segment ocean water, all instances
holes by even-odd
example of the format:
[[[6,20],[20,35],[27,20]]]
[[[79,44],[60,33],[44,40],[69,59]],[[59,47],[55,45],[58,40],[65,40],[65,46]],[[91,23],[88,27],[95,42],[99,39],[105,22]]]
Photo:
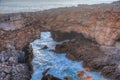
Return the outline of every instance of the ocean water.
[[[32,12],[44,10],[53,8],[64,7],[77,6],[79,4],[91,4],[106,3],[110,3],[114,1],[117,1],[115,0],[0,0],[0,13],[10,13],[25,12]]]
[[[33,48],[34,59],[33,59],[32,63],[34,71],[34,74],[33,72],[31,80],[40,80],[42,76],[42,73],[45,69],[50,68],[51,68],[48,72],[48,73],[60,78],[63,80],[64,77],[66,76],[72,78],[74,79],[72,80],[79,80],[77,76],[77,72],[78,70],[82,70],[85,71],[85,70],[82,66],[82,62],[72,61],[66,58],[65,55],[66,54],[57,54],[49,50],[56,48],[55,47],[56,44],[60,44],[63,42],[55,42],[51,37],[51,33],[49,32],[42,32],[41,34],[41,38],[36,40],[32,43],[31,44]],[[90,80],[108,80],[104,78],[100,75],[100,72],[85,72],[85,75],[84,76],[90,75],[94,77]],[[43,49],[41,48],[45,45],[47,45],[48,48],[47,49]]]

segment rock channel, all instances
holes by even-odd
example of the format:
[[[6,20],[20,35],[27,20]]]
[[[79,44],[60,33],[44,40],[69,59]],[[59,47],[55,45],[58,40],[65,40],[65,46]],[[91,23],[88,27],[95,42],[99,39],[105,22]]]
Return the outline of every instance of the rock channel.
[[[1,44],[0,51],[0,56],[1,54],[0,63],[0,67],[2,71],[2,75],[0,75],[0,79],[8,80],[8,78],[12,78],[14,80],[21,80],[20,77],[24,80],[29,80],[32,70],[30,67],[30,62],[32,58],[30,53],[32,53],[32,52],[28,46],[29,43],[38,38],[39,38],[40,32],[45,31],[59,31],[64,33],[69,33],[74,32],[83,36],[82,38],[80,37],[75,38],[73,41],[67,42],[56,46],[56,51],[61,52],[66,52],[68,58],[79,61],[82,60],[84,61],[84,66],[86,67],[90,67],[92,71],[93,70],[101,70],[103,75],[113,80],[120,80],[120,66],[119,64],[120,58],[120,9],[120,1],[109,4],[85,5],[80,5],[77,7],[63,8],[53,9],[37,12],[24,13],[20,13],[4,14],[0,15],[0,46]],[[61,37],[57,35],[57,34],[52,36],[56,39]],[[62,35],[60,36],[63,37],[66,34]],[[19,71],[19,68],[23,70]],[[16,76],[12,76],[16,74],[18,74]],[[22,74],[20,73],[24,73],[24,75]],[[7,68],[10,67],[9,69]]]

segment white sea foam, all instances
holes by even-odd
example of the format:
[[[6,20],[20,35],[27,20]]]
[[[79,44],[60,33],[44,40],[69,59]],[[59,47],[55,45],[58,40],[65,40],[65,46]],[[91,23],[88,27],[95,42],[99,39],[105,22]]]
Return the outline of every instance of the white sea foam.
[[[80,80],[76,77],[78,76],[76,75],[78,70],[84,70],[84,68],[82,66],[82,62],[80,62],[72,61],[66,58],[65,55],[66,54],[56,54],[53,52],[48,50],[53,49],[54,49],[55,45],[58,44],[58,43],[54,41],[51,37],[51,36],[50,32],[42,32],[41,35],[41,39],[39,39],[35,40],[32,44],[31,42],[33,48],[34,56],[34,58],[32,62],[34,70],[34,72],[32,76],[31,80],[40,80],[42,76],[42,73],[45,69],[50,67],[51,68],[49,72],[47,73],[53,74],[55,76],[63,79],[64,76],[67,76],[73,78],[73,80]],[[94,76],[92,77],[96,79],[94,80],[99,80],[97,79],[104,80],[108,80],[104,78],[100,75],[100,72],[86,72],[85,76],[86,75],[89,75]],[[48,47],[48,49],[42,49],[40,48],[44,45],[47,45]],[[38,43],[39,45],[39,46],[37,45]]]

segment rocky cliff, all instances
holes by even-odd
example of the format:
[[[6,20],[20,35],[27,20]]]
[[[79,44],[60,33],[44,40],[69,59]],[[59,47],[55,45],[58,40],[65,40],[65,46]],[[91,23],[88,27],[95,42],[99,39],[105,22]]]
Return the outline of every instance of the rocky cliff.
[[[110,53],[106,51],[109,51],[111,47],[111,46],[117,43],[119,43],[120,37],[120,3],[118,2],[113,2],[115,3],[107,4],[88,5],[80,5],[77,7],[75,7],[52,9],[39,12],[23,13],[4,14],[0,15],[0,46],[1,44],[0,51],[6,50],[5,49],[7,45],[13,45],[17,49],[25,51],[26,48],[24,47],[27,45],[31,42],[39,37],[41,31],[55,31],[68,32],[68,33],[73,31],[74,32],[82,34],[84,37],[96,42],[98,42],[94,44],[99,44],[100,48],[107,54],[112,55],[114,51]],[[92,46],[97,48],[98,50],[98,47],[96,46]],[[109,46],[109,49],[106,47],[104,46]],[[112,49],[115,48],[116,50],[116,47],[112,47]],[[106,69],[107,68],[102,69],[105,71]],[[116,62],[117,67],[119,66]],[[102,56],[102,52],[100,50],[101,54]],[[115,54],[118,55],[118,53]],[[88,65],[91,66],[93,65]],[[120,68],[115,68],[118,69]]]
[[[113,45],[117,39],[118,41],[120,37],[120,5],[118,4],[112,3],[114,4],[108,4],[90,5],[80,5],[77,7],[63,8],[47,10],[46,11],[31,13],[25,13],[9,14],[5,14],[0,16],[0,42],[1,48],[8,44],[8,43],[13,45],[17,47],[18,48],[22,48],[25,43],[30,42],[35,39],[39,37],[40,31],[47,30],[58,30],[64,32],[69,32],[74,31],[80,33],[81,33],[87,38],[89,38],[96,41],[98,43],[102,45]]]

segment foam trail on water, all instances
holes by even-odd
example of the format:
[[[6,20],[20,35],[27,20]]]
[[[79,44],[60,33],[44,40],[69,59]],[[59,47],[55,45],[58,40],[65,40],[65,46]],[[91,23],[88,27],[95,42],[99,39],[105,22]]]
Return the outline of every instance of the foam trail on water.
[[[50,67],[51,68],[48,73],[60,78],[63,79],[65,76],[73,78],[73,80],[79,80],[77,76],[77,71],[80,70],[85,70],[82,66],[82,62],[80,62],[72,61],[66,58],[65,55],[66,54],[56,54],[53,52],[49,50],[54,49],[56,44],[61,44],[56,42],[51,38],[51,33],[49,32],[41,32],[41,38],[36,40],[32,43],[31,42],[33,49],[34,58],[32,62],[32,63],[34,70],[34,72],[32,76],[31,80],[40,80],[42,76],[42,72],[46,69]],[[100,75],[100,72],[86,72],[85,76],[86,75],[90,75],[94,77],[95,79],[96,80],[100,79],[101,80],[108,80],[104,78]],[[47,45],[48,48],[47,49],[43,49],[41,48],[45,45]]]

